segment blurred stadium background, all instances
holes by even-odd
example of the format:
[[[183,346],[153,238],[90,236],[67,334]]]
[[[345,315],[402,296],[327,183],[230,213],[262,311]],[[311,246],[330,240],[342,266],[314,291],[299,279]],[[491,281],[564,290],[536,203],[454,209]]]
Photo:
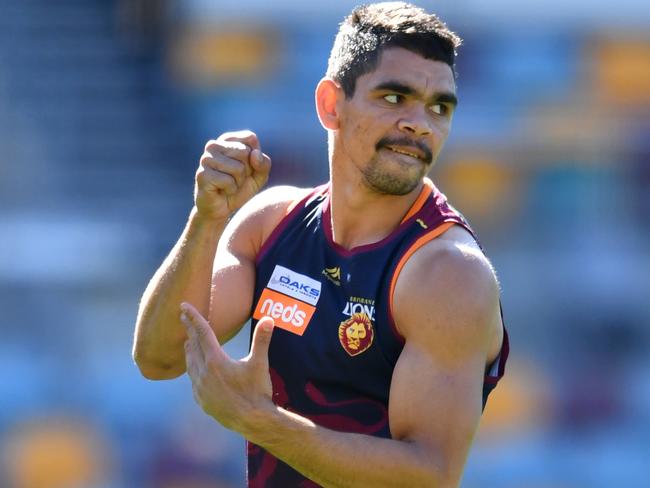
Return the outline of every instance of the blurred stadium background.
[[[327,178],[326,139],[313,110],[313,89],[323,72],[337,25],[356,3],[342,0],[185,0],[0,0],[0,403],[0,486],[14,488],[170,488],[235,487],[243,485],[244,443],[205,416],[193,402],[187,379],[151,383],[140,376],[129,355],[137,302],[149,278],[176,240],[192,203],[193,176],[204,142],[225,130],[251,128],[275,163],[271,183],[317,184]],[[418,2],[441,15],[465,40],[459,59],[459,106],[451,137],[432,178],[476,227],[499,272],[513,349],[507,375],[487,407],[462,487],[521,488],[645,487],[650,476],[650,5],[645,0],[593,1],[442,0]],[[244,337],[228,345],[234,355],[244,355],[247,345]]]

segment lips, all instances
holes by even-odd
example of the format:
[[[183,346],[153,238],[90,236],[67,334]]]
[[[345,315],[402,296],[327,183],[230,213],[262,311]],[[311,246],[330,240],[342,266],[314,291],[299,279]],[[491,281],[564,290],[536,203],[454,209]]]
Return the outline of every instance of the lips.
[[[386,148],[390,150],[399,154],[403,154],[417,159],[424,160],[426,156],[419,148],[411,146],[401,146],[387,145]]]
[[[395,153],[419,160],[425,164],[430,164],[433,158],[432,149],[422,140],[406,137],[389,137],[387,136],[382,138],[376,143],[375,148],[378,152],[381,149],[389,150]]]

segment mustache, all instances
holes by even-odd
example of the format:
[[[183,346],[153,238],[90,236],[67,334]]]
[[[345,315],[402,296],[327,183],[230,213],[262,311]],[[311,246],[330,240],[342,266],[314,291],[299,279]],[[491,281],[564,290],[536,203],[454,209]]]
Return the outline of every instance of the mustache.
[[[383,147],[394,146],[411,147],[415,147],[419,149],[424,155],[427,162],[431,161],[433,157],[432,151],[427,145],[420,141],[414,140],[404,137],[400,138],[388,137],[384,137],[377,142],[375,149],[378,150]]]

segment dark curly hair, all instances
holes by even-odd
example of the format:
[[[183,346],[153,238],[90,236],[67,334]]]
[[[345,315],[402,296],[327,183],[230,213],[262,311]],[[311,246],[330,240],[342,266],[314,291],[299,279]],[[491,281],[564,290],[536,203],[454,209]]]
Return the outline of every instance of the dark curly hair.
[[[357,78],[376,69],[383,49],[394,47],[401,47],[417,53],[426,58],[446,63],[455,71],[456,51],[463,41],[453,32],[434,14],[430,14],[421,8],[405,2],[384,2],[359,6],[341,23],[328,62],[327,76],[341,84],[347,98],[353,97]]]

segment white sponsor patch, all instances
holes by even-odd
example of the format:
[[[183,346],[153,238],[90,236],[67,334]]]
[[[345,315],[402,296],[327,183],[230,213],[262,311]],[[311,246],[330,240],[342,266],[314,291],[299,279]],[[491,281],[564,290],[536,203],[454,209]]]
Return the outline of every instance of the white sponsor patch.
[[[297,299],[314,306],[317,304],[321,291],[321,283],[318,281],[277,264],[267,286],[271,289]]]

